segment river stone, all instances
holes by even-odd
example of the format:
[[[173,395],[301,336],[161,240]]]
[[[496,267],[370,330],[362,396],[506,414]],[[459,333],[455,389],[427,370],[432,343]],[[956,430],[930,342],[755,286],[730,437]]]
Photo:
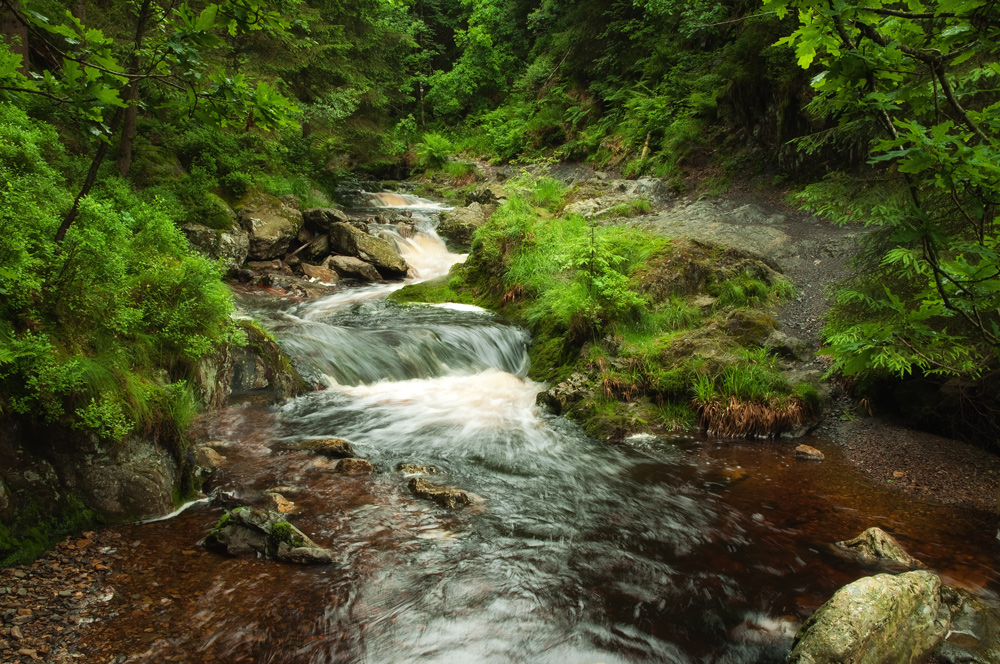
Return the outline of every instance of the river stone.
[[[478,202],[473,202],[467,206],[442,211],[440,215],[440,221],[436,231],[442,236],[462,247],[469,247],[472,241],[472,237],[475,231],[486,223],[490,219],[497,209],[495,205],[483,205]]]
[[[319,546],[300,530],[288,522],[285,516],[276,511],[240,507],[224,515],[215,527],[202,542],[207,549],[227,554],[235,557],[251,555],[301,564],[332,563],[332,552]]]
[[[938,659],[947,662],[958,663],[995,664],[1000,663],[1000,608],[995,603],[989,604],[984,600],[963,590],[946,586],[942,590],[942,599],[947,606],[951,617],[950,629],[934,654]]]
[[[347,474],[357,474],[372,473],[376,470],[373,464],[369,461],[365,459],[353,458],[343,458],[338,462],[334,468],[334,473]]]
[[[345,440],[337,438],[309,440],[283,447],[283,449],[298,451],[307,451],[316,453],[327,457],[340,459],[343,458],[356,458],[356,454],[351,443]]]
[[[470,205],[474,202],[484,206],[494,205],[498,205],[505,197],[499,185],[489,185],[485,184],[478,186],[474,192],[466,194],[466,205]]]
[[[343,223],[331,224],[330,231],[331,249],[337,253],[356,257],[371,264],[384,276],[388,278],[404,278],[410,268],[391,242],[369,235],[349,224]]]
[[[273,510],[283,514],[291,513],[296,511],[295,504],[279,493],[273,491],[265,492],[267,506],[269,510]]]
[[[228,274],[233,275],[242,267],[248,256],[250,248],[250,236],[246,231],[236,228],[230,231],[221,231],[196,223],[188,223],[181,227],[191,246],[200,253],[214,260],[220,260]]]
[[[206,445],[197,447],[193,451],[194,463],[200,475],[206,476],[216,471],[222,466],[223,458],[216,450],[211,447]]]
[[[339,281],[339,277],[336,272],[327,268],[306,263],[302,263],[301,267],[305,275],[310,278],[319,280],[321,282],[329,284],[334,284]]]
[[[409,481],[409,489],[418,497],[434,501],[443,506],[451,508],[458,508],[470,505],[474,503],[467,493],[458,489],[433,484],[424,479],[415,477]]]
[[[834,543],[835,550],[849,557],[869,565],[886,565],[895,569],[922,569],[926,567],[923,563],[909,555],[893,537],[878,527],[871,527],[855,538]]]
[[[538,403],[548,406],[556,414],[560,414],[571,404],[586,398],[592,391],[592,385],[584,374],[576,372],[562,382],[540,394],[537,398]]]
[[[937,575],[924,571],[914,571],[898,575],[884,574],[862,578],[840,589],[805,622],[796,635],[794,646],[787,660],[788,664],[918,664],[926,661],[946,634],[949,620],[948,610],[941,602],[941,583]]]
[[[305,210],[302,214],[304,219],[305,224],[315,231],[328,231],[331,225],[335,223],[345,223],[349,221],[348,215],[339,209],[326,207],[319,207]]]
[[[795,447],[795,457],[799,459],[813,461],[823,461],[825,457],[821,451],[814,447],[802,444]]]
[[[302,250],[302,254],[308,258],[314,260],[318,260],[326,258],[330,253],[330,242],[328,234],[322,234],[308,241]]]
[[[238,212],[241,224],[250,234],[249,258],[261,260],[274,259],[287,253],[292,240],[296,238],[303,223],[302,213],[272,196],[258,192],[243,198],[238,205]]]
[[[436,474],[440,472],[438,468],[432,465],[424,466],[406,463],[400,463],[395,470],[405,475],[423,475]]]
[[[382,277],[372,265],[354,257],[346,256],[331,256],[324,262],[324,266],[335,270],[342,276],[346,278],[352,278],[370,282],[375,282],[382,281]]]
[[[796,337],[787,334],[779,330],[773,330],[761,344],[765,348],[785,359],[796,361],[805,361],[809,359],[811,352],[809,345],[804,341]]]

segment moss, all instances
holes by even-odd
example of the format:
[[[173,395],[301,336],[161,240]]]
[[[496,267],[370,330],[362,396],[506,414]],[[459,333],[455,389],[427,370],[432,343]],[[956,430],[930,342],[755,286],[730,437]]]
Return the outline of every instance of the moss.
[[[283,352],[273,336],[252,319],[241,319],[236,324],[242,329],[246,336],[248,348],[259,358],[263,361],[266,368],[266,377],[276,393],[284,397],[290,397],[299,396],[309,391],[310,387],[290,360]]]
[[[465,304],[476,304],[476,298],[474,292],[466,286],[461,276],[449,274],[430,280],[407,286],[392,293],[388,298],[392,301],[399,304],[408,303],[444,303],[449,302]]]
[[[20,509],[7,524],[0,523],[0,568],[31,562],[44,552],[69,535],[77,533],[100,524],[100,520],[78,497],[70,495],[60,506],[54,515],[35,502],[29,501],[26,506]]]
[[[279,543],[285,543],[294,548],[305,546],[305,541],[297,533],[288,521],[282,521],[275,524],[272,528],[269,537],[276,547]]]

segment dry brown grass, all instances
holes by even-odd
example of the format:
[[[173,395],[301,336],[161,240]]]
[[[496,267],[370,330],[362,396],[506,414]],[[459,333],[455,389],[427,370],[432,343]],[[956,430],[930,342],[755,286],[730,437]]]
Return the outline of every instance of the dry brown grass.
[[[798,398],[792,398],[783,403],[775,400],[768,404],[753,402],[742,402],[735,397],[731,397],[726,401],[714,399],[706,403],[695,398],[693,404],[697,411],[700,425],[711,435],[719,437],[753,437],[766,438],[775,437],[807,422],[812,415],[811,408]]]
[[[504,293],[501,299],[501,304],[506,305],[514,303],[520,300],[525,294],[525,290],[523,286],[519,284],[517,284]]]
[[[606,396],[622,401],[631,401],[640,395],[641,389],[635,383],[614,375],[605,375],[602,379],[602,387]]]

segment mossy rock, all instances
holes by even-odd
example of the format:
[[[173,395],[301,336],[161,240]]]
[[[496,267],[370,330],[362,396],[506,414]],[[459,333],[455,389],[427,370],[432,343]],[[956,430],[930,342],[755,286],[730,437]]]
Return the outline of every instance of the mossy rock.
[[[388,300],[398,303],[428,303],[437,304],[449,302],[472,305],[476,304],[476,298],[474,292],[464,284],[463,280],[460,276],[449,274],[437,278],[410,285],[391,293]]]
[[[769,337],[779,326],[777,320],[771,315],[763,311],[748,309],[738,309],[730,313],[720,321],[720,329],[742,346],[747,347],[758,347],[764,344]]]

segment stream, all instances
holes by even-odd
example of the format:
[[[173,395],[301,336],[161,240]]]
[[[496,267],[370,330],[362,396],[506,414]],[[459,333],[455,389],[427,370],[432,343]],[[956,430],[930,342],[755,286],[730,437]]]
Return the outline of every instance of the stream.
[[[579,427],[534,405],[542,385],[528,380],[527,333],[484,310],[462,305],[394,305],[383,299],[400,283],[348,288],[316,301],[272,303],[243,296],[243,307],[270,328],[310,382],[326,388],[272,407],[248,400],[202,418],[197,439],[222,441],[225,464],[209,485],[255,502],[275,487],[298,507],[291,521],[336,555],[336,565],[311,567],[218,556],[197,546],[223,512],[219,508],[197,507],[167,521],[122,527],[122,559],[111,578],[113,619],[94,624],[86,639],[97,650],[112,646],[120,662],[394,663],[469,663],[782,662],[798,625],[843,584],[872,572],[832,555],[825,545],[880,525],[950,583],[991,595],[998,591],[997,548],[990,516],[917,501],[864,479],[844,463],[836,447],[822,439],[762,442],[713,440],[693,435],[637,436],[615,445],[590,439]],[[433,230],[438,206],[409,196],[381,194],[372,203],[409,211],[421,232],[394,240],[422,280],[445,273],[464,257],[449,253]],[[381,472],[349,476],[331,472],[331,461],[306,452],[272,452],[275,445],[325,437],[345,438]],[[436,466],[441,472],[427,478],[474,494],[474,506],[454,512],[411,496],[400,463]],[[828,455],[824,463],[796,462],[792,450],[800,441],[819,447]],[[733,469],[746,471],[747,479],[731,482]]]

